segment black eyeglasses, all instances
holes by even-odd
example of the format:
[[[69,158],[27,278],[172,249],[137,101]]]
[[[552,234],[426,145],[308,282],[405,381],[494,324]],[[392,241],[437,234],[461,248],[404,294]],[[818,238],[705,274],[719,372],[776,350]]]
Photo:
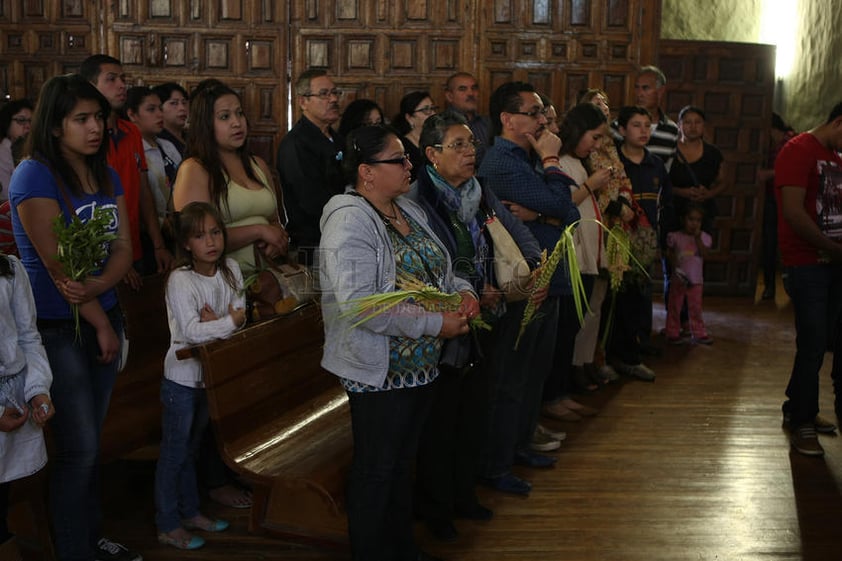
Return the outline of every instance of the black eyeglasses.
[[[32,120],[31,118],[21,117],[13,117],[11,120],[20,125],[31,124]]]
[[[456,152],[461,154],[471,146],[475,152],[482,143],[481,141],[475,139],[471,139],[466,141],[461,139],[447,145],[437,144],[433,145],[433,147],[442,150],[445,148],[453,149]]]
[[[507,111],[512,114],[522,115],[537,119],[541,115],[546,116],[547,112],[548,112],[548,108],[536,108],[531,111],[527,112],[517,111]]]
[[[371,165],[378,164],[393,164],[404,165],[410,162],[410,157],[408,153],[404,153],[401,157],[388,159],[374,160],[370,159],[363,162],[363,163]]]
[[[414,110],[413,113],[417,113],[420,112],[429,115],[436,113],[438,111],[439,107],[435,105],[425,105],[427,106],[420,107]]]
[[[317,97],[324,100],[327,100],[334,96],[338,98],[343,94],[342,90],[335,88],[329,90],[327,89],[323,89],[316,92],[311,92],[300,94],[304,97]]]

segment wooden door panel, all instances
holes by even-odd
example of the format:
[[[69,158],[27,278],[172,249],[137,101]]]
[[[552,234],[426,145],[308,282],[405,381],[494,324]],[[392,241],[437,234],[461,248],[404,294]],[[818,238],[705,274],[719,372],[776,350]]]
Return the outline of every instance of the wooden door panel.
[[[8,95],[12,99],[27,97],[35,101],[44,82],[52,76],[76,70],[79,64],[97,45],[97,37],[94,31],[93,21],[98,13],[96,7],[81,0],[29,0],[23,1],[0,0],[0,97]]]
[[[631,94],[631,83],[628,78],[640,64],[649,64],[657,42],[660,8],[659,3],[622,0],[599,3],[586,0],[498,0],[480,15],[480,59],[486,63],[484,75],[489,91],[507,79],[529,79],[563,111],[575,104],[578,94],[589,87],[602,87],[613,100],[622,100]]]
[[[89,0],[0,0],[0,87],[5,94],[36,96],[41,83],[53,74],[76,69],[84,56],[101,51],[121,58],[133,83],[156,84],[172,80],[189,87],[208,77],[235,83],[244,93],[245,108],[262,155],[270,157],[287,126],[287,75],[295,77],[309,66],[326,68],[346,92],[342,104],[362,96],[375,99],[389,116],[396,113],[401,96],[416,89],[429,90],[437,104],[444,106],[443,83],[450,74],[462,70],[473,73],[480,80],[480,111],[486,112],[489,93],[502,81],[512,79],[528,80],[553,97],[562,110],[571,104],[582,88],[599,85],[615,100],[630,94],[630,76],[637,65],[650,62],[656,49],[660,20],[660,1],[637,0],[491,0],[397,0],[392,2],[353,0],[293,0],[290,4],[273,0]]]
[[[364,98],[375,100],[389,117],[397,113],[401,96],[417,89],[428,90],[440,106],[444,101],[442,85],[449,75],[459,70],[474,71],[475,65],[471,14],[475,7],[472,1],[446,0],[401,0],[397,2],[363,2],[351,0],[297,0],[291,5],[292,61],[291,75],[293,80],[308,67],[325,68],[345,94],[340,102],[343,107],[355,99]],[[294,102],[295,120],[300,115]]]
[[[705,274],[705,292],[727,295],[749,295],[754,293],[757,265],[755,256],[759,250],[761,225],[762,189],[758,194],[756,170],[763,164],[767,144],[774,85],[774,47],[762,45],[682,41],[662,41],[658,65],[666,74],[668,81],[665,109],[674,119],[682,107],[692,104],[701,107],[706,113],[706,140],[716,145],[723,153],[725,160],[723,167],[728,188],[716,201],[718,212],[712,252],[706,257]]]
[[[287,50],[286,12],[283,4],[265,0],[225,0],[181,2],[177,0],[121,0],[111,14],[112,20],[107,22],[109,50],[116,52],[133,82],[154,85],[169,81],[175,81],[190,90],[205,78],[217,78],[227,83],[241,95],[250,127],[250,145],[258,155],[271,162],[282,131],[287,129],[285,65]]]

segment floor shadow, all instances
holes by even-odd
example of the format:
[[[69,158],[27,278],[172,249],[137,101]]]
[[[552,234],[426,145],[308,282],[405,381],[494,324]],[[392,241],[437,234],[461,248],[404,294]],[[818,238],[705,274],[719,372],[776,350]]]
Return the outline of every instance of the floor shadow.
[[[842,491],[836,475],[839,471],[838,466],[832,466],[833,458],[818,458],[804,456],[793,450],[789,455],[796,511],[801,541],[801,561],[825,561],[842,557],[839,544],[828,537],[838,535],[840,523],[839,514],[842,510]]]

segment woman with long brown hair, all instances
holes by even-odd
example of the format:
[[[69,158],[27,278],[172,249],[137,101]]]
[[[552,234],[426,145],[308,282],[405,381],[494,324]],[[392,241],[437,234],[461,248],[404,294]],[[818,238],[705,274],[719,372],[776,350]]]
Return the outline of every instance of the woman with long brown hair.
[[[197,90],[191,98],[190,113],[191,133],[188,138],[186,160],[180,165],[173,189],[173,201],[176,212],[192,201],[210,202],[221,211],[229,234],[227,253],[236,260],[246,276],[255,269],[255,249],[269,259],[287,254],[288,236],[282,224],[283,209],[279,205],[270,170],[266,162],[249,151],[247,145],[248,124],[239,95],[222,82],[214,81]]]

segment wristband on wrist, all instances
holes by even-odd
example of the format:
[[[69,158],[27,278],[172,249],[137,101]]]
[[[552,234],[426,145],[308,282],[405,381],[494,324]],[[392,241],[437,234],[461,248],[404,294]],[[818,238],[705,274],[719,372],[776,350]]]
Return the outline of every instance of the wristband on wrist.
[[[548,162],[549,161],[553,161],[557,163],[560,161],[558,156],[548,156],[541,159],[542,164],[544,164]]]

